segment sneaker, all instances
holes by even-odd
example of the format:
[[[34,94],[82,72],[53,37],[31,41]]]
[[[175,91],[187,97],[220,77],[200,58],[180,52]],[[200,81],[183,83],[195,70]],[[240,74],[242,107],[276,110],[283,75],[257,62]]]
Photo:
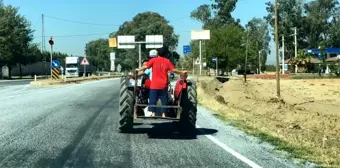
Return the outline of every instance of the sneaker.
[[[152,112],[148,111],[148,108],[145,108],[144,111],[145,117],[150,117],[152,114]]]

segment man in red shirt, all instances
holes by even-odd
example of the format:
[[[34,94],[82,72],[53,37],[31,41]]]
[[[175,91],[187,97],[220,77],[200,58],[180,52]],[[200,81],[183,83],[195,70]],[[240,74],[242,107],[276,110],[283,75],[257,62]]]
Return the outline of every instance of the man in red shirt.
[[[168,58],[166,58],[168,53],[164,48],[160,48],[158,52],[158,56],[148,61],[144,66],[137,70],[139,71],[143,71],[148,68],[152,68],[152,78],[150,86],[149,101],[149,105],[156,105],[159,98],[161,101],[162,105],[167,105],[168,101],[168,83],[169,85],[168,71],[171,71],[177,74],[183,75],[184,79],[188,76],[186,71],[182,71],[176,70],[174,66]],[[156,108],[154,107],[148,107],[150,113],[151,112],[152,112],[152,116],[155,116]],[[165,113],[167,112],[167,108],[161,108],[162,116],[163,117],[165,117]]]

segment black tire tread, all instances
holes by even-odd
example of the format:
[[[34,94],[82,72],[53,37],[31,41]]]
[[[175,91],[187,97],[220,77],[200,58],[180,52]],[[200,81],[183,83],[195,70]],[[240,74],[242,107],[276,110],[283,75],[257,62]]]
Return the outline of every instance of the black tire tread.
[[[128,91],[126,78],[122,78],[120,83],[121,85],[120,90],[119,109],[119,117],[120,115],[119,122],[119,130],[122,132],[130,132],[133,128],[133,104],[134,102],[133,95],[132,91],[129,90]]]

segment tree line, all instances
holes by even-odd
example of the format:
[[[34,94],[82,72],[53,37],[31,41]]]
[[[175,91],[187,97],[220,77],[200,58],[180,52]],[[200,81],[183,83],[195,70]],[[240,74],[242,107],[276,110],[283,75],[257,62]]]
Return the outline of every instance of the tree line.
[[[211,32],[211,39],[203,42],[203,56],[206,60],[208,67],[215,68],[215,63],[211,61],[213,56],[225,61],[220,61],[218,66],[224,70],[230,70],[230,68],[242,67],[245,63],[246,54],[248,56],[247,63],[257,68],[261,65],[261,71],[265,70],[267,66],[264,66],[267,60],[268,55],[271,53],[269,43],[271,39],[270,32],[274,37],[274,5],[271,1],[266,3],[266,9],[268,14],[262,18],[253,18],[244,26],[240,25],[240,20],[232,17],[231,13],[236,9],[238,0],[214,0],[212,5],[204,4],[191,12],[191,18],[202,23],[202,29],[209,29]],[[297,44],[299,51],[297,60],[300,56],[303,59],[307,58],[303,49],[318,48],[323,49],[329,47],[340,47],[340,13],[339,2],[336,0],[313,0],[306,2],[302,0],[278,0],[278,25],[279,47],[282,48],[281,37],[284,36],[285,40],[285,57],[294,59],[295,48],[294,45],[294,26],[297,30]],[[181,66],[192,68],[193,59],[197,58],[199,54],[198,41],[191,41],[192,53],[182,58],[180,62]],[[248,50],[246,48],[248,43]]]
[[[41,50],[38,43],[33,43],[33,35],[34,31],[31,27],[31,23],[23,16],[18,13],[19,8],[11,5],[4,5],[3,0],[0,0],[0,66],[7,66],[10,72],[13,67],[18,66],[25,65],[37,62],[44,61],[49,62],[50,58],[50,52]],[[59,52],[54,52],[53,57],[57,59],[61,59],[66,58],[67,54]]]
[[[133,17],[131,21],[126,21],[119,27],[117,31],[111,33],[108,37],[116,37],[120,35],[135,35],[135,41],[145,41],[145,35],[163,35],[163,46],[169,50],[168,58],[175,64],[179,59],[180,55],[175,51],[178,44],[179,35],[175,34],[173,26],[169,25],[169,21],[163,16],[157,13],[153,12],[144,12],[140,13]],[[91,41],[86,44],[85,49],[86,55],[92,58],[93,64],[100,66],[107,70],[110,70],[110,52],[116,52],[116,58],[115,63],[117,68],[117,64],[121,64],[122,70],[129,70],[134,69],[138,67],[138,58],[139,54],[137,44],[135,49],[125,49],[109,48],[108,39],[101,38],[96,40]],[[148,53],[150,49],[147,49],[143,43],[141,46],[141,52],[142,60],[148,58]]]

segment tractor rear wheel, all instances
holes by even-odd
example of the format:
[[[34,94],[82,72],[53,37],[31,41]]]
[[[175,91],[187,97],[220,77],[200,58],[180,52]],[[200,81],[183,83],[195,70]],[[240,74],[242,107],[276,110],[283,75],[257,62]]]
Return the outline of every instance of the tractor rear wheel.
[[[127,79],[123,77],[120,82],[120,87],[119,110],[119,117],[120,115],[119,122],[119,128],[120,132],[128,132],[132,131],[133,127],[133,118],[134,102],[133,91],[129,90],[127,84]]]
[[[195,134],[196,132],[196,128],[197,104],[197,96],[196,85],[195,83],[190,81],[187,86],[187,89],[182,91],[181,103],[182,111],[180,121],[180,128],[182,132],[191,134]]]

